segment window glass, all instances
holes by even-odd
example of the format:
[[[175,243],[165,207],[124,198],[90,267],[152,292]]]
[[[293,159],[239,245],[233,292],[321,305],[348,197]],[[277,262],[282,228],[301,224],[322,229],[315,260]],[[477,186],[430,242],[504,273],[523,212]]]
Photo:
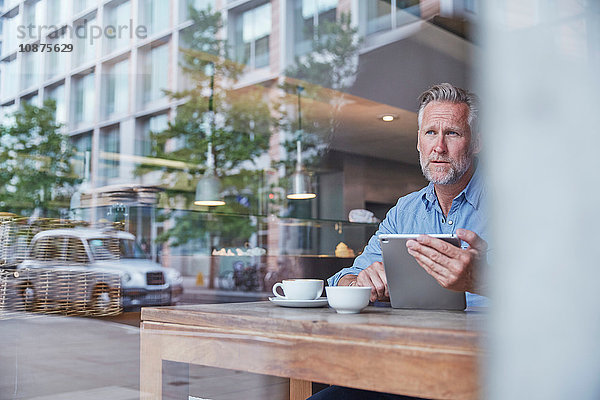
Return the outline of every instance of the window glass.
[[[86,264],[89,263],[89,259],[83,243],[80,238],[72,237],[68,237],[67,240],[66,257],[66,261],[71,262],[82,264]]]
[[[108,6],[105,10],[105,26],[115,29],[109,34],[105,34],[104,39],[104,53],[106,54],[126,48],[129,45],[131,37],[136,34],[130,31],[131,7],[130,1],[126,1],[115,6]]]
[[[76,126],[93,123],[95,110],[94,108],[95,98],[95,76],[94,72],[73,80],[74,112],[74,117],[73,119]]]
[[[91,7],[97,3],[93,0],[75,0],[73,1],[74,5],[74,12],[75,14],[83,11],[86,10]]]
[[[92,239],[88,239],[88,245],[90,249],[92,256],[95,260],[113,260],[119,258],[119,244],[118,239],[112,238],[94,238]]]
[[[56,111],[56,122],[63,124],[67,124],[67,109],[65,101],[65,88],[64,84],[63,84],[47,89],[47,98],[53,99],[55,101]]]
[[[167,114],[160,114],[141,121],[141,126],[137,133],[135,147],[135,155],[148,156],[152,155],[152,145],[151,134],[152,132],[156,133],[164,131],[168,125],[168,118]]]
[[[106,68],[108,71],[105,77],[105,83],[104,87],[105,93],[105,116],[109,118],[114,115],[117,115],[126,112],[129,102],[129,60],[127,59]]]
[[[170,15],[170,2],[162,0],[140,0],[139,3],[141,20],[142,20],[147,29],[148,34],[153,34],[164,30],[169,27]]]
[[[109,178],[114,178],[119,176],[120,156],[119,152],[120,148],[119,126],[114,126],[116,127],[107,128],[102,131],[100,139],[100,173],[103,179],[105,184]]]
[[[39,59],[40,57],[38,53],[30,52],[28,53],[23,53],[22,60],[21,64],[23,73],[21,83],[21,89],[24,90],[36,85],[39,81],[40,74],[38,73]]]
[[[235,40],[236,44],[236,58],[240,63],[248,65],[253,68],[259,68],[267,66],[269,62],[269,44],[271,29],[271,4],[267,3],[260,6],[242,13],[237,19],[235,28],[236,36]]]
[[[92,28],[96,22],[95,16],[88,18],[86,18],[73,27],[77,33],[74,36],[73,54],[74,62],[74,66],[76,67],[94,60],[96,56],[96,49],[99,39],[91,34]]]
[[[367,2],[366,1],[367,13],[367,32],[368,34],[391,29],[392,25],[391,24],[391,0],[372,0]]]
[[[66,68],[67,66],[65,53],[55,51],[47,52],[46,59],[47,60],[46,67],[46,77],[51,78],[66,73]],[[53,33],[51,36],[58,36],[58,37],[49,39],[47,43],[54,49],[57,44],[61,49],[65,45],[71,43],[64,34]]]
[[[168,80],[168,63],[164,61],[167,60],[169,47],[167,43],[153,48],[145,54],[145,59],[143,81],[143,103],[149,103],[163,97],[162,89],[167,88]]]

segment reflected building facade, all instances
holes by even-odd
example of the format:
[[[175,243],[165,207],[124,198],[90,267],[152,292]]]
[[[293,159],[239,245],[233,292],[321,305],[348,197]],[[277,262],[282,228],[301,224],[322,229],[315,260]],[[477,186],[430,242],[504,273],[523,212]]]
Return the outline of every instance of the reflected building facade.
[[[190,159],[158,156],[152,133],[164,131],[173,123],[185,99],[171,97],[164,91],[177,92],[193,87],[197,82],[183,71],[187,32],[195,29],[189,8],[219,10],[224,24],[214,37],[227,42],[229,61],[241,68],[231,93],[257,89],[276,123],[271,124],[268,148],[260,156],[239,165],[234,172],[248,169],[262,172],[252,183],[225,190],[225,197],[236,204],[235,212],[265,220],[255,224],[254,232],[239,240],[218,240],[207,236],[198,243],[179,246],[182,253],[193,253],[195,249],[242,245],[267,248],[270,254],[333,255],[341,240],[358,254],[373,227],[355,234],[347,223],[350,209],[370,209],[380,220],[399,197],[424,185],[416,152],[416,100],[419,93],[433,84],[446,81],[468,88],[473,48],[466,28],[478,18],[475,2],[463,0],[274,0],[270,1],[190,0],[119,0],[85,1],[49,0],[27,1],[4,0],[1,11],[2,37],[0,72],[0,110],[5,117],[26,101],[39,106],[48,98],[56,101],[56,117],[76,148],[75,169],[80,178],[89,175],[89,195],[81,197],[88,207],[100,207],[86,217],[96,221],[111,211],[98,198],[118,187],[152,186],[165,190],[156,208],[170,210],[169,218],[159,218],[147,210],[131,211],[129,230],[153,243],[153,254],[161,253],[153,241],[177,223],[176,214],[196,209],[189,202],[200,174],[189,174]],[[294,171],[295,149],[285,147],[298,136],[297,86],[307,87],[302,96],[303,157],[319,193],[314,200],[285,200],[285,181]],[[339,43],[342,16],[350,20],[346,34],[357,46],[347,54],[327,46]],[[24,52],[21,46],[45,43],[60,48],[72,43],[70,52]],[[173,138],[162,144],[159,152],[185,150],[187,139]],[[213,124],[236,126],[226,118],[215,113]],[[247,128],[239,134],[253,136],[253,120]],[[165,260],[178,252],[163,248]],[[152,165],[157,168],[140,172],[140,165]],[[174,200],[179,192],[188,196],[188,200]],[[165,178],[164,169],[180,171]],[[392,122],[383,122],[383,115],[393,115]],[[91,36],[98,27],[104,30],[100,36]],[[83,162],[87,151],[91,155],[89,164]],[[72,32],[89,32],[84,38]],[[105,31],[112,26],[121,32]]]

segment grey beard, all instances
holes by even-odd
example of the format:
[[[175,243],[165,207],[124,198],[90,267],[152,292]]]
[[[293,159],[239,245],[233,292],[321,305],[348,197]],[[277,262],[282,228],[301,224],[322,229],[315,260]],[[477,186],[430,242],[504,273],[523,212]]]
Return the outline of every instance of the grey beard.
[[[420,152],[419,154],[419,158],[422,171],[423,174],[428,181],[436,184],[445,185],[457,183],[463,176],[469,168],[471,164],[471,158],[469,154],[456,161],[452,161],[450,165],[451,167],[449,171],[440,179],[435,179],[429,168],[430,167],[431,159],[424,160]],[[449,161],[445,159],[442,161]]]

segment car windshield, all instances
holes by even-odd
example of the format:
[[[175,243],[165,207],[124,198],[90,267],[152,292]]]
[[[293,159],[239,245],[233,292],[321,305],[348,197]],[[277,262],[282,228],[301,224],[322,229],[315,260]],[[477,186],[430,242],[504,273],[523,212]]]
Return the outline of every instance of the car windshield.
[[[120,239],[119,242],[120,254],[121,258],[134,259],[149,259],[150,255],[144,251],[140,245],[136,241],[129,239]]]
[[[133,240],[131,239],[105,238],[96,238],[87,240],[94,259],[98,260],[127,259],[147,259],[151,257]]]
[[[95,260],[111,260],[120,258],[119,249],[118,239],[114,238],[94,238],[88,240],[89,247],[93,256]]]

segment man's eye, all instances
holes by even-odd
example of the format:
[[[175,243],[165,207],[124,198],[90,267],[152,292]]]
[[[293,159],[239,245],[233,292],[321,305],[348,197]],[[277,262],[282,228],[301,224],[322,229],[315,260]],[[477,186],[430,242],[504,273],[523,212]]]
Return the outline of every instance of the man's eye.
[[[435,131],[430,130],[426,132],[426,135],[434,135],[435,133]]]
[[[453,131],[449,131],[448,130],[447,135],[459,135],[457,132]]]

